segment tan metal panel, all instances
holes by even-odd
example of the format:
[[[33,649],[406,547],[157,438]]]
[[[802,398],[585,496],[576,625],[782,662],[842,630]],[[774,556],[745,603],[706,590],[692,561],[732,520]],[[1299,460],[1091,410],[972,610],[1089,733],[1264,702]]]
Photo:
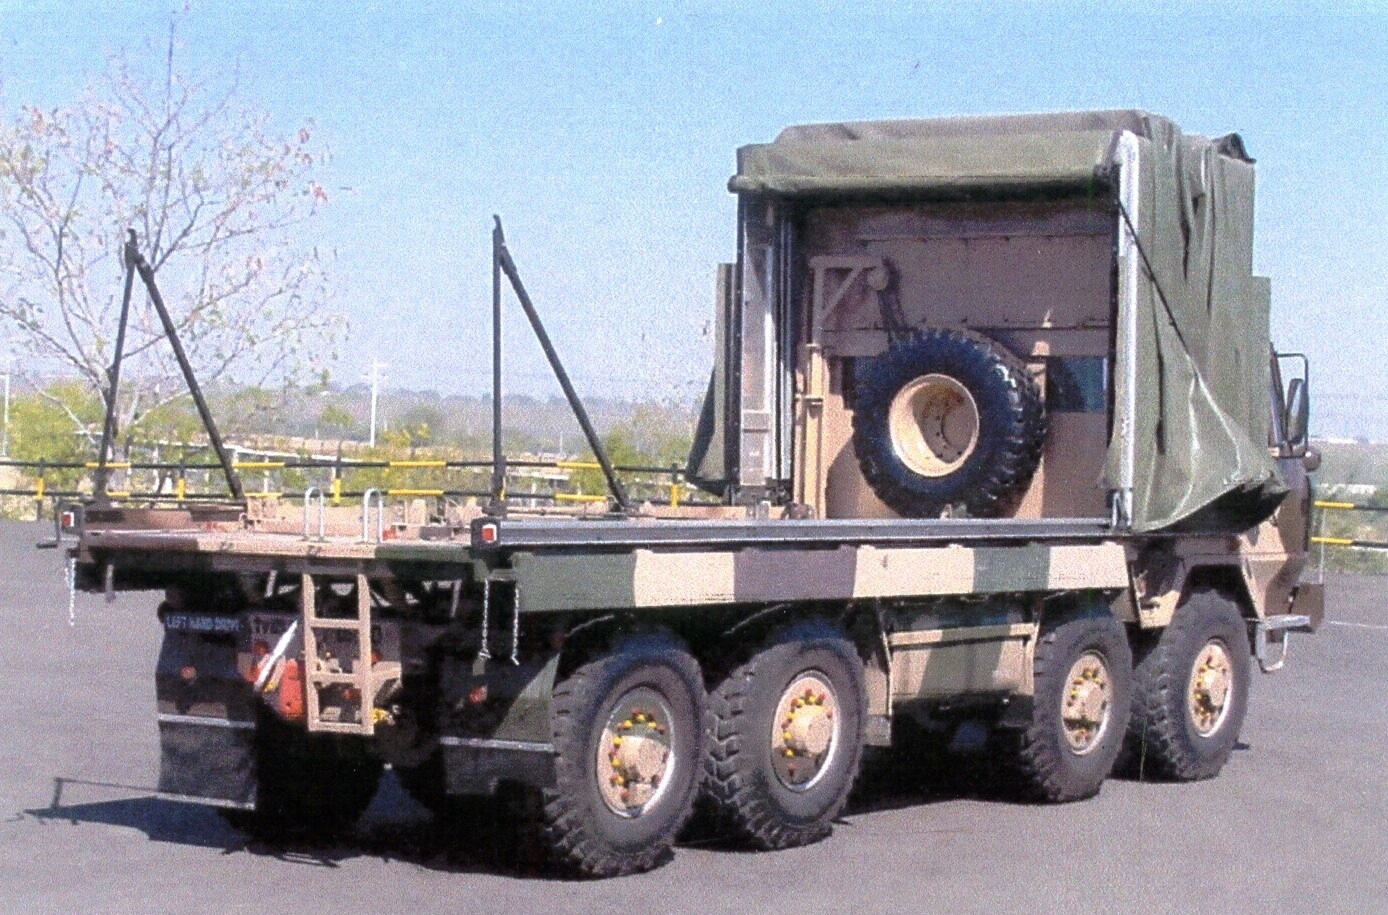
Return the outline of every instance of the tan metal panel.
[[[974,591],[975,558],[974,549],[955,545],[942,548],[914,548],[884,549],[868,546],[859,549],[853,596],[861,598],[903,595],[964,594]]]
[[[1048,583],[1052,590],[1098,588],[1126,588],[1129,583],[1125,549],[1121,544],[1111,542],[1092,545],[1059,545],[1051,548]]]
[[[640,607],[731,602],[734,598],[735,580],[735,554],[731,552],[700,552],[662,553],[641,549],[635,551],[634,586],[634,605]]]

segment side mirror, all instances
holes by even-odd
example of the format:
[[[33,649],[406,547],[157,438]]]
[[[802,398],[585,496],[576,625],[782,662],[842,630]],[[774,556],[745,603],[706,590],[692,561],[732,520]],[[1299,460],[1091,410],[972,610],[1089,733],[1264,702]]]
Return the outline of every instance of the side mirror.
[[[1309,409],[1309,391],[1303,378],[1298,377],[1290,380],[1287,391],[1284,424],[1287,444],[1295,451],[1300,451],[1306,448],[1308,437]]]

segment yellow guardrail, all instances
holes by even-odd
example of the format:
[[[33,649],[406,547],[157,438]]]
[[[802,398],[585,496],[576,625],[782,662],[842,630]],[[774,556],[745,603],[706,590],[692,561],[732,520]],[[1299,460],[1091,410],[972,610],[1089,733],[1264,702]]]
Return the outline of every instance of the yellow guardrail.
[[[210,463],[116,461],[7,461],[2,463],[26,470],[34,481],[32,490],[6,489],[4,495],[31,497],[39,501],[57,498],[82,498],[87,489],[80,484],[61,486],[54,474],[77,469],[92,470],[103,469],[130,474],[121,491],[107,490],[111,498],[181,502],[226,498],[224,493],[200,492],[196,474],[190,486],[188,475],[214,471],[219,467]],[[298,498],[302,493],[293,490],[286,481],[271,481],[267,472],[305,470],[333,474],[320,483],[334,506],[360,495],[345,484],[343,474],[358,470],[413,470],[486,472],[487,467],[479,461],[457,461],[440,458],[412,458],[380,461],[326,462],[318,459],[268,458],[261,460],[236,460],[231,466],[240,471],[267,471],[266,483],[279,482],[278,488],[246,493],[244,498],[258,500]],[[668,505],[676,508],[690,502],[690,489],[679,468],[625,467],[620,471],[645,475],[635,481],[648,492],[668,494]],[[429,486],[410,486],[381,490],[385,497],[448,498],[452,496],[478,496],[486,493]],[[571,471],[602,470],[602,464],[589,460],[559,460],[550,462],[520,462],[519,466]],[[611,500],[608,494],[552,492],[528,494],[560,503],[603,503]],[[150,492],[129,485],[136,473],[156,470],[160,476]],[[667,476],[668,483],[657,475]],[[434,483],[432,479],[417,482]],[[696,496],[693,504],[701,504]]]
[[[1333,547],[1383,551],[1388,551],[1388,541],[1367,539],[1350,536],[1329,536],[1325,534],[1326,519],[1331,511],[1355,511],[1376,514],[1388,514],[1388,506],[1363,504],[1333,499],[1323,499],[1312,502],[1315,508],[1322,510],[1319,520],[1319,533],[1314,534],[1309,538],[1311,544],[1319,547],[1319,565],[1322,576],[1324,574],[1326,558],[1325,547]]]

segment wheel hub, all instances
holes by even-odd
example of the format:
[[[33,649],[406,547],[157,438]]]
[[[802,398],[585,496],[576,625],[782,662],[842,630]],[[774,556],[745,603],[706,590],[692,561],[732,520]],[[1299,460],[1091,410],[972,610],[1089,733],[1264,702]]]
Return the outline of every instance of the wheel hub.
[[[1233,686],[1233,665],[1228,649],[1221,641],[1211,640],[1204,647],[1197,657],[1192,670],[1187,696],[1190,715],[1195,731],[1203,737],[1211,735],[1222,725],[1229,707],[1229,699]]]
[[[933,373],[919,377],[903,387],[893,399],[889,409],[889,426],[893,448],[898,457],[914,472],[926,477],[941,477],[956,471],[972,454],[978,442],[980,423],[978,407],[970,391],[961,383],[948,375]]]
[[[834,752],[838,737],[837,698],[832,686],[824,675],[809,673],[796,678],[784,691],[776,709],[771,735],[773,768],[782,784],[794,790],[806,790],[818,781]]]
[[[613,706],[598,742],[597,777],[599,793],[612,812],[625,817],[638,816],[663,794],[671,764],[672,737],[669,726],[673,716],[663,697],[651,689],[641,688],[626,694]]]
[[[1088,651],[1081,655],[1072,666],[1068,675],[1066,690],[1062,703],[1062,719],[1065,737],[1071,749],[1078,755],[1083,755],[1096,748],[1107,729],[1112,690],[1109,673],[1104,658],[1096,652]]]

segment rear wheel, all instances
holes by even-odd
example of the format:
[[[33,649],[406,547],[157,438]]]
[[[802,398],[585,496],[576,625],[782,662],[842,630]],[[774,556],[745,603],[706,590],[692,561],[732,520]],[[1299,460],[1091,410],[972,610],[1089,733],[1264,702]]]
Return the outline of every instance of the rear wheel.
[[[1220,772],[1236,744],[1246,709],[1251,670],[1246,624],[1236,603],[1216,590],[1195,590],[1178,608],[1170,625],[1142,649],[1135,675],[1134,712],[1128,729],[1125,769],[1133,775],[1183,781],[1212,778]]]
[[[582,875],[602,877],[647,871],[663,860],[692,811],[698,783],[704,691],[699,666],[679,642],[669,635],[631,636],[608,652],[584,663],[555,686],[552,705],[553,743],[556,754],[556,786],[543,792],[542,808],[537,812],[540,838],[557,864]]]
[[[235,828],[257,838],[271,841],[307,838],[328,838],[349,830],[371,803],[384,767],[381,762],[369,755],[361,743],[332,735],[312,734],[285,723],[266,710],[260,715],[256,735],[256,777],[257,797],[254,810],[221,810],[225,819]]]
[[[706,792],[727,832],[755,847],[769,850],[807,844],[827,836],[848,798],[861,761],[866,699],[861,662],[852,643],[839,629],[821,621],[793,626],[774,637],[759,651],[727,675],[711,695],[707,720]]]
[[[1021,729],[1003,733],[1009,762],[1024,795],[1038,801],[1063,802],[1095,796],[1110,772],[1122,746],[1131,700],[1132,657],[1123,625],[1110,615],[1075,618],[1042,630],[1034,658],[1034,693],[1030,719]]]

